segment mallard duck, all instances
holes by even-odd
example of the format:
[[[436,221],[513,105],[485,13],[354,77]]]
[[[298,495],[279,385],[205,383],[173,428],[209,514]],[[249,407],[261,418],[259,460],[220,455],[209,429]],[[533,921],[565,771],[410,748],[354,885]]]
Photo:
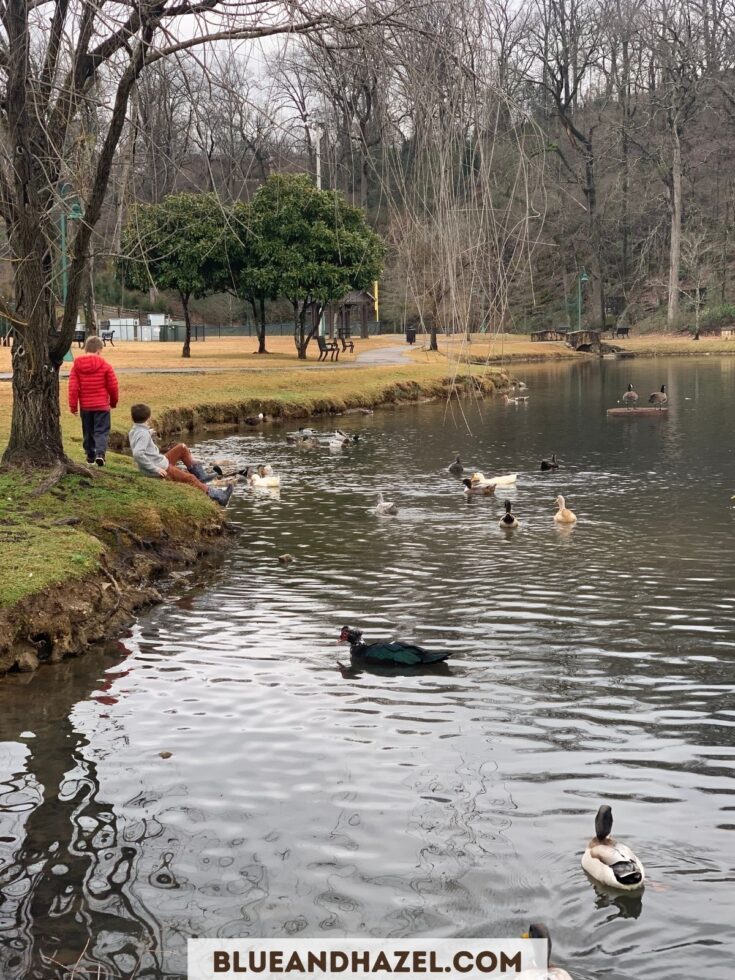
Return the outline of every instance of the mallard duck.
[[[349,439],[339,437],[335,435],[331,437],[328,443],[330,450],[335,451],[340,451],[350,445]]]
[[[530,969],[519,974],[519,979],[526,980],[572,980],[571,976],[565,969],[551,965],[551,953],[552,943],[548,928],[542,923],[531,923],[527,932],[521,936],[525,939],[545,939],[547,943],[547,965]]]
[[[486,478],[482,472],[475,472],[472,477],[473,484],[492,484],[495,486],[509,486],[514,485],[517,481],[517,473],[513,473]]]
[[[257,416],[248,417],[244,419],[246,425],[252,426],[256,426],[263,422],[265,417],[264,413],[260,412]]]
[[[495,485],[491,483],[474,483],[469,479],[466,478],[461,481],[464,486],[464,493],[469,496],[481,495],[484,496],[489,496],[495,494]]]
[[[357,443],[360,438],[359,434],[347,435],[343,430],[337,429],[334,434],[334,438],[340,438],[349,442]]]
[[[396,504],[385,500],[382,492],[378,492],[378,502],[374,509],[374,513],[381,515],[395,515],[399,512]]]
[[[558,506],[558,510],[553,519],[558,523],[565,524],[571,524],[576,523],[577,519],[576,515],[569,509],[565,505],[565,498],[560,495],[556,497],[555,502]]]
[[[269,465],[258,465],[254,474],[252,471],[249,475],[250,486],[270,488],[280,487],[281,484],[280,477],[274,474],[272,467]]]
[[[447,468],[448,472],[454,475],[460,475],[464,472],[464,468],[460,460],[459,454],[457,455],[455,461],[450,464]]]
[[[649,397],[649,403],[659,408],[660,409],[666,405],[668,401],[668,396],[666,392],[666,385],[662,383],[660,390],[652,393]]]
[[[628,407],[633,408],[637,404],[639,397],[637,393],[634,389],[632,383],[628,383],[626,392],[623,393],[621,401]]]
[[[515,397],[511,397],[504,393],[503,400],[505,405],[518,404],[519,399]]]
[[[400,666],[417,666],[442,662],[449,657],[450,653],[436,653],[427,651],[417,646],[399,641],[381,642],[366,644],[362,639],[362,631],[345,625],[341,631],[339,643],[350,643],[350,652],[353,657],[378,664]]]
[[[528,389],[528,385],[524,382],[520,381],[515,381],[511,384],[513,389],[523,391]]]
[[[542,459],[540,466],[540,470],[543,471],[555,470],[559,468],[559,463],[557,462],[555,453],[552,453],[551,460]]]
[[[294,556],[288,553],[283,554],[278,556],[278,561],[280,564],[287,565],[291,563],[295,560]]]
[[[512,504],[510,500],[505,500],[505,514],[498,523],[500,527],[504,529],[511,529],[518,528],[520,525],[516,518],[512,513]]]
[[[613,820],[611,806],[601,805],[595,818],[595,836],[589,842],[582,858],[582,868],[595,880],[609,887],[629,891],[641,888],[645,880],[645,871],[639,859],[627,845],[620,843],[610,836]]]

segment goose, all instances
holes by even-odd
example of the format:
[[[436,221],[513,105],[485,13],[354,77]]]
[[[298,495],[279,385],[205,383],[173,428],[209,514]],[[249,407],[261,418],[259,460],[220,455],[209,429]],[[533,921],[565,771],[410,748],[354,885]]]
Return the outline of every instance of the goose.
[[[632,383],[629,383],[626,392],[623,393],[621,401],[627,406],[631,408],[635,407],[639,399],[638,393],[634,390]]]
[[[542,923],[531,923],[527,932],[521,936],[525,939],[545,939],[547,943],[547,966],[533,968],[518,975],[521,980],[572,980],[571,976],[567,971],[560,967],[552,965],[550,960],[552,944],[548,928]]]
[[[251,486],[256,487],[275,488],[281,486],[280,477],[274,474],[271,465],[259,465],[254,473],[249,474],[249,481]]]
[[[510,500],[505,500],[505,514],[498,523],[500,527],[504,529],[511,529],[518,528],[520,525],[516,518],[512,513],[512,504]]]
[[[666,385],[662,383],[660,390],[652,393],[649,397],[649,403],[659,408],[660,409],[666,405],[668,401],[668,396],[666,392]]]
[[[478,495],[487,496],[493,495],[495,491],[495,484],[489,483],[473,483],[470,479],[464,478],[462,482],[464,486],[464,491],[465,495],[472,496]]]
[[[475,472],[472,477],[473,484],[492,484],[495,486],[509,486],[514,485],[517,481],[517,473],[513,473],[486,478],[482,472]]]
[[[404,643],[400,641],[378,642],[367,644],[362,640],[362,631],[345,625],[341,631],[338,643],[349,643],[351,656],[369,662],[391,666],[418,666],[439,663],[450,657],[449,653],[427,651],[415,645]]]
[[[556,497],[555,502],[558,506],[558,510],[553,519],[558,523],[565,524],[571,524],[576,523],[577,519],[576,515],[566,507],[564,497],[560,495]]]
[[[382,492],[378,492],[378,501],[374,509],[374,513],[381,515],[395,515],[398,513],[398,509],[395,503],[386,501]]]
[[[602,884],[612,888],[630,891],[642,888],[645,878],[645,871],[639,859],[627,845],[620,843],[610,836],[613,820],[611,806],[601,805],[595,818],[595,836],[589,842],[582,858],[582,867],[591,877]]]
[[[553,452],[550,460],[542,459],[540,466],[540,470],[543,471],[555,470],[559,468],[559,464],[554,453]]]
[[[460,475],[464,472],[464,468],[460,460],[459,455],[456,455],[456,460],[447,467],[448,472],[454,475]]]

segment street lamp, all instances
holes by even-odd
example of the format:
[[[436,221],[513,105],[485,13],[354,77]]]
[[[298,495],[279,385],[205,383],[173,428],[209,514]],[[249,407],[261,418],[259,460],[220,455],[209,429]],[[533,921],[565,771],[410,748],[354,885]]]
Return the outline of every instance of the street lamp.
[[[578,277],[578,331],[581,331],[581,319],[582,297],[582,283],[590,282],[590,277],[583,268]]]

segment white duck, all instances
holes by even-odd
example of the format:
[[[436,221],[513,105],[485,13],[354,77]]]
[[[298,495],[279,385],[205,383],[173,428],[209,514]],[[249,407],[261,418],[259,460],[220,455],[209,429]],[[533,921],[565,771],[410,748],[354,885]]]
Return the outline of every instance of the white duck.
[[[250,474],[249,479],[250,485],[254,487],[275,488],[281,485],[280,477],[274,474],[272,467],[269,465],[259,465],[254,473]]]
[[[563,524],[572,524],[576,523],[577,519],[576,515],[569,509],[565,506],[565,498],[560,495],[556,497],[555,502],[558,506],[558,510],[553,519],[558,523]]]
[[[610,836],[613,820],[611,806],[601,805],[595,819],[595,836],[589,842],[582,858],[582,867],[591,877],[602,884],[612,888],[629,891],[636,890],[643,886],[645,879],[644,867],[633,851],[628,846],[617,841]]]
[[[519,980],[572,980],[571,976],[567,971],[560,967],[552,965],[550,960],[552,943],[548,928],[542,923],[531,923],[527,933],[523,934],[522,939],[547,939],[547,966],[535,967],[518,974]]]
[[[378,502],[374,509],[374,513],[381,515],[395,515],[398,513],[398,509],[395,503],[386,501],[382,492],[378,492]]]
[[[510,486],[516,484],[517,480],[517,473],[513,473],[486,478],[483,473],[478,471],[472,477],[472,484],[476,483],[481,485],[486,484],[492,484],[495,486]]]

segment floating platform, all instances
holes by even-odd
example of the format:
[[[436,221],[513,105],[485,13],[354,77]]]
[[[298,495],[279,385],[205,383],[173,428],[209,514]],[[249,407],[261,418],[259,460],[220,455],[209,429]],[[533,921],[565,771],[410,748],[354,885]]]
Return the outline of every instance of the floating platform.
[[[669,408],[641,407],[630,408],[624,407],[615,407],[607,410],[607,415],[623,417],[630,416],[664,416],[668,414]]]

